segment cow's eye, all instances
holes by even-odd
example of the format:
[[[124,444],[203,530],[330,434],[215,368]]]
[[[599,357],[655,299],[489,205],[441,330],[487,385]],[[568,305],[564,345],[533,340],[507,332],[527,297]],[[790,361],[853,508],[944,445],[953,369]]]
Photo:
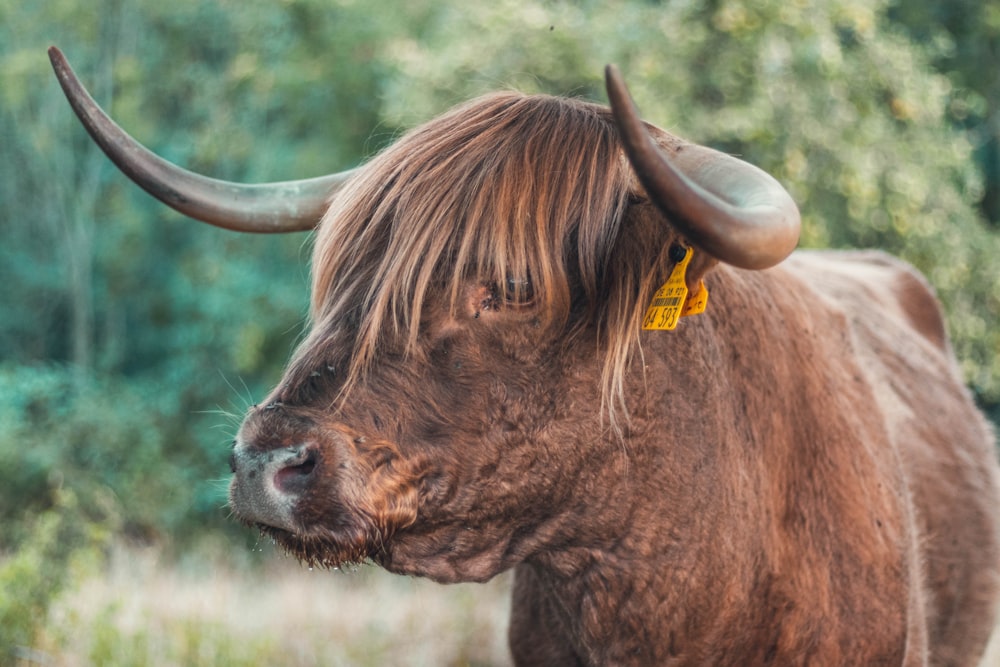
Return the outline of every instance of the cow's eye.
[[[532,304],[534,299],[533,288],[530,279],[522,279],[508,278],[504,281],[503,300],[506,305],[513,306],[528,306]]]
[[[489,282],[483,285],[486,291],[481,294],[482,300],[475,303],[475,317],[479,318],[482,311],[499,311],[505,309],[513,310],[530,308],[534,303],[534,293],[531,281],[527,279],[508,278],[501,281]]]

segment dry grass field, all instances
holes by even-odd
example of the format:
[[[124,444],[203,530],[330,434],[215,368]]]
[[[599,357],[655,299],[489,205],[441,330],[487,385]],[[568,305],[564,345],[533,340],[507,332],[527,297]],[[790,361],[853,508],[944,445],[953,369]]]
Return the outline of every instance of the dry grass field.
[[[20,665],[60,665],[65,667],[154,665],[163,667],[280,665],[295,666],[461,666],[496,667],[510,664],[506,638],[510,576],[505,575],[488,584],[444,586],[423,580],[394,576],[371,566],[342,571],[312,571],[277,553],[262,555],[262,562],[247,565],[245,556],[197,558],[179,563],[164,563],[155,551],[116,550],[108,570],[86,579],[51,610],[49,625],[38,651],[24,655]],[[1000,637],[998,633],[980,667],[1000,667]]]
[[[254,567],[233,567],[231,562],[187,562],[165,566],[153,552],[117,551],[109,571],[86,580],[54,608],[40,650],[24,657],[22,664],[85,665],[152,665],[167,667],[258,665],[429,666],[498,666],[510,664],[506,641],[509,575],[485,585],[443,586],[427,581],[391,575],[371,566],[344,571],[312,571],[279,554]]]

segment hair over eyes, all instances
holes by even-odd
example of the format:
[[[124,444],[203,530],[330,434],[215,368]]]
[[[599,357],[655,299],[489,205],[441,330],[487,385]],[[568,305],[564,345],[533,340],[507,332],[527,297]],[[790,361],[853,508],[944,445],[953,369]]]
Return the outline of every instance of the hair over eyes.
[[[624,373],[638,343],[639,324],[646,300],[662,274],[667,249],[621,240],[621,228],[637,188],[608,108],[567,98],[504,92],[477,98],[415,129],[371,160],[335,197],[317,232],[312,268],[311,332],[299,355],[333,344],[349,355],[341,398],[365,375],[389,340],[411,352],[419,345],[421,314],[430,299],[443,299],[454,314],[466,286],[475,281],[486,283],[514,277],[515,290],[529,277],[533,303],[544,328],[595,326],[603,366],[600,370],[604,411],[616,431],[624,415]],[[316,363],[299,358],[299,366]]]

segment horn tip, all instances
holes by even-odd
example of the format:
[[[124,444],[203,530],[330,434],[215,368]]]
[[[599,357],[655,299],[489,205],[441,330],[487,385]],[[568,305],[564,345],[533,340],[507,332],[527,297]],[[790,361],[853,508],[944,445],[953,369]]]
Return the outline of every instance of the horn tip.
[[[57,47],[53,45],[48,48],[48,54],[52,68],[60,80],[64,79],[72,70],[63,52]]]
[[[622,124],[622,115],[637,115],[638,111],[635,107],[634,101],[621,73],[619,68],[612,63],[605,66],[605,85],[608,98],[619,124]]]
[[[619,68],[614,64],[609,63],[605,67],[605,84],[610,96],[612,88],[620,89],[623,85],[623,79]]]

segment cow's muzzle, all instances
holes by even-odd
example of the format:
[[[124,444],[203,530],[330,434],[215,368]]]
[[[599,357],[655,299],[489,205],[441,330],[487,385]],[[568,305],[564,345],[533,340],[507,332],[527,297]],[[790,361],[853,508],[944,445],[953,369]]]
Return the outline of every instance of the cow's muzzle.
[[[239,518],[249,523],[261,524],[294,532],[298,527],[293,515],[299,500],[308,490],[314,481],[320,461],[317,447],[309,443],[271,450],[261,450],[237,442],[230,459],[230,465],[234,475],[230,488],[230,505]]]

